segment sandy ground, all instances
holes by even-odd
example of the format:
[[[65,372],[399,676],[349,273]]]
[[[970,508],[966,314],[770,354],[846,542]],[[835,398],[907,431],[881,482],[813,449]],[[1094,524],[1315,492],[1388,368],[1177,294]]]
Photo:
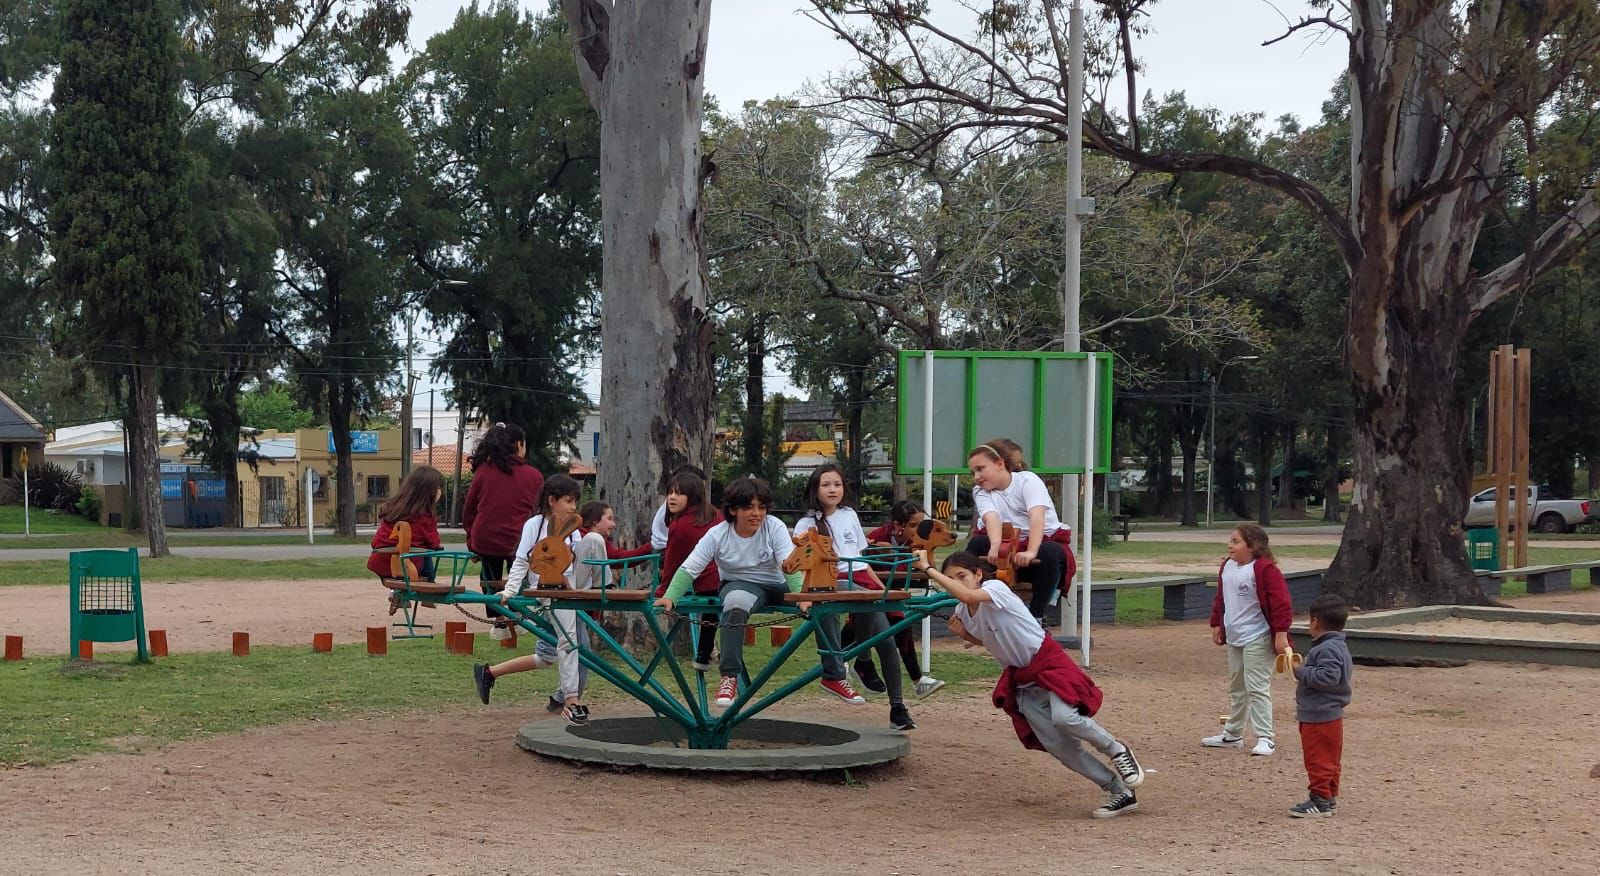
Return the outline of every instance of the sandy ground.
[[[584,769],[527,755],[511,743],[517,723],[536,716],[534,680],[508,679],[492,708],[478,707],[464,682],[461,697],[421,715],[273,727],[130,755],[99,755],[58,767],[0,772],[8,818],[0,842],[6,873],[545,873],[604,874],[737,873],[1006,874],[1038,872],[1223,873],[1591,873],[1600,839],[1588,805],[1600,787],[1588,774],[1600,755],[1600,673],[1576,668],[1481,663],[1457,669],[1356,669],[1356,701],[1347,714],[1344,789],[1337,818],[1313,823],[1288,819],[1284,809],[1305,795],[1289,685],[1274,682],[1279,752],[1270,760],[1196,745],[1225,707],[1223,657],[1198,623],[1117,628],[1104,632],[1092,671],[1108,696],[1099,718],[1157,771],[1140,791],[1141,811],[1104,822],[1087,817],[1102,794],[1040,753],[1024,752],[979,685],[917,703],[913,753],[898,765],[854,774],[853,781],[704,778]],[[783,714],[874,721],[884,718],[881,700],[859,709],[818,701],[786,706]],[[1518,601],[1530,607],[1600,610],[1600,592]],[[336,596],[365,607],[365,591]]]
[[[1382,632],[1398,632],[1445,636],[1466,636],[1501,639],[1523,639],[1600,644],[1600,625],[1593,624],[1496,621],[1454,617],[1433,621],[1381,627]]]

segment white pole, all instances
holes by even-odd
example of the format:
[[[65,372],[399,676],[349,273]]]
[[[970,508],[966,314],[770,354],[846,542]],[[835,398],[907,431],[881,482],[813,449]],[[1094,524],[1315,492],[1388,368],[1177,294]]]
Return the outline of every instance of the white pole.
[[[1218,375],[1214,375],[1211,384],[1209,411],[1209,442],[1207,462],[1206,501],[1206,525],[1209,529],[1213,522],[1213,486],[1215,455],[1215,432],[1217,380]]]
[[[1063,317],[1063,352],[1081,352],[1081,284],[1082,216],[1087,214],[1083,200],[1082,161],[1082,112],[1084,97],[1082,12],[1079,0],[1073,0],[1069,20],[1069,73],[1066,91],[1068,110],[1067,169],[1067,208],[1064,216]],[[1062,477],[1062,502],[1061,519],[1072,525],[1079,515],[1078,503],[1079,481],[1076,475],[1069,474]]]
[[[924,459],[923,480],[923,510],[930,514],[933,510],[933,465],[934,353],[928,349],[924,354],[924,414],[923,455]],[[931,642],[932,630],[931,617],[925,616],[922,620],[922,638],[920,656],[920,670],[925,674],[931,672]]]
[[[304,491],[306,499],[305,503],[306,511],[306,521],[308,544],[314,544],[314,497],[313,480],[314,470],[309,467],[305,470],[305,486]]]
[[[23,478],[24,533],[24,537],[28,537],[31,533],[30,505],[29,500],[29,476],[27,467],[23,466],[22,474]]]
[[[1081,642],[1082,665],[1090,666],[1090,643],[1092,579],[1093,481],[1096,458],[1096,414],[1097,359],[1092,355],[1087,361],[1085,389],[1084,433],[1085,437],[1084,480],[1090,487],[1087,493],[1083,516],[1083,526],[1081,536],[1082,550],[1079,567],[1080,580]]]

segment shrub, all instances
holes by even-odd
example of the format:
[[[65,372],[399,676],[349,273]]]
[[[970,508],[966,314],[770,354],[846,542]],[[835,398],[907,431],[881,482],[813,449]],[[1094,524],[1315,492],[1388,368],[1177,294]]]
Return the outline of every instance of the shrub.
[[[29,466],[27,487],[29,505],[38,508],[75,514],[84,487],[78,474],[53,463],[43,462]],[[23,478],[18,474],[9,479],[7,493],[21,497]]]
[[[84,486],[76,506],[77,512],[83,517],[91,521],[98,522],[102,508],[102,498],[96,489],[91,486]]]

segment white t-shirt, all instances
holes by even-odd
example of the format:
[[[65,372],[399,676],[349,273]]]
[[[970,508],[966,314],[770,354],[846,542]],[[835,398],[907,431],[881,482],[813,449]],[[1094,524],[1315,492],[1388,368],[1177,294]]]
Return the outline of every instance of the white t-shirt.
[[[527,582],[529,570],[529,556],[537,543],[551,534],[543,515],[535,515],[527,520],[522,529],[520,539],[506,583],[505,588],[514,595],[520,594],[524,587],[525,582],[537,585],[537,581]],[[568,547],[573,549],[576,563],[576,550],[580,544],[583,536],[579,529],[574,529],[565,540]],[[570,586],[574,579],[574,567],[570,564],[563,574]]]
[[[664,551],[668,541],[668,535],[667,506],[664,500],[652,519],[651,530],[651,545],[654,551],[659,552]]]
[[[827,516],[828,532],[837,556],[841,558],[838,564],[838,572],[841,577],[848,575],[854,570],[866,568],[865,563],[849,563],[843,558],[860,558],[868,546],[865,532],[855,510],[846,506],[841,506]],[[814,511],[801,518],[794,529],[795,537],[818,527]]]
[[[1224,609],[1224,628],[1227,644],[1241,647],[1270,633],[1270,625],[1261,608],[1255,575],[1255,560],[1242,565],[1229,558],[1221,571],[1221,581]]]
[[[1009,587],[1001,581],[991,579],[983,582],[982,587],[990,596],[991,602],[981,603],[975,612],[964,603],[957,606],[954,613],[971,635],[980,640],[995,658],[1005,666],[1022,667],[1030,664],[1042,646],[1045,634],[1038,621],[1034,619],[1027,607]]]
[[[1031,471],[1013,472],[1011,483],[1003,490],[984,490],[974,486],[973,491],[975,529],[984,530],[983,516],[989,512],[997,513],[1002,523],[1011,523],[1017,530],[1020,539],[1028,534],[1031,508],[1043,506],[1044,510],[1044,537],[1052,536],[1062,525],[1056,513],[1054,503],[1042,479]]]
[[[781,566],[795,548],[788,529],[777,517],[768,516],[760,529],[748,538],[738,536],[733,524],[725,520],[709,529],[680,567],[691,579],[699,576],[712,562],[716,563],[720,579],[724,582],[735,580],[761,584],[784,584],[786,579]]]

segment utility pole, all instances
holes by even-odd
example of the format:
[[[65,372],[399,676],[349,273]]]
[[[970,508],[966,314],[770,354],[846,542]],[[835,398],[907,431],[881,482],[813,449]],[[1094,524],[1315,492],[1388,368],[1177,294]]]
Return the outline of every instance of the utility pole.
[[[1072,0],[1069,24],[1069,73],[1066,91],[1068,109],[1067,178],[1066,210],[1064,215],[1063,320],[1062,351],[1068,353],[1082,352],[1082,343],[1080,315],[1081,301],[1080,283],[1083,217],[1094,214],[1094,201],[1083,197],[1082,162],[1082,112],[1084,97],[1082,0]],[[1073,526],[1080,539],[1079,555],[1083,552],[1081,534],[1086,528],[1079,521],[1080,476],[1069,474],[1062,477],[1062,519]],[[1083,514],[1092,514],[1093,498],[1091,485]],[[1085,477],[1092,486],[1093,472],[1085,472]],[[1091,358],[1088,366],[1092,376],[1095,365]]]
[[[401,472],[402,480],[411,472],[413,451],[412,443],[414,396],[417,379],[413,367],[413,326],[408,318],[406,325],[406,389],[402,400],[401,421],[402,441]]]

